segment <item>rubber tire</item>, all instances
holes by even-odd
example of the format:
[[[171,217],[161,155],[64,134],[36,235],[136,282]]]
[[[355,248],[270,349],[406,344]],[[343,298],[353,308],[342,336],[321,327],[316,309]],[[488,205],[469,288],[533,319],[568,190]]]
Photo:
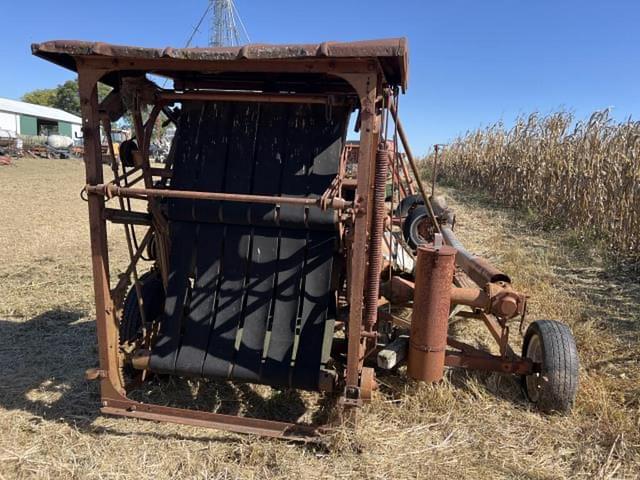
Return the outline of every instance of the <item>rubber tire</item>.
[[[418,205],[412,210],[408,214],[403,223],[403,233],[405,240],[412,249],[416,249],[418,245],[421,245],[427,243],[418,233],[418,226],[421,220],[428,216],[427,208],[423,205]]]
[[[164,304],[165,294],[160,276],[158,270],[150,270],[139,277],[144,308],[145,316],[148,322],[156,318],[161,315],[164,309]],[[142,320],[138,304],[137,293],[134,285],[132,285],[124,300],[123,315],[119,326],[120,344],[130,341],[135,341],[140,335],[142,331]]]
[[[522,384],[526,397],[542,411],[549,413],[554,412],[565,413],[570,411],[574,404],[579,382],[579,361],[577,349],[573,335],[569,327],[565,324],[551,320],[540,320],[530,324],[524,337],[522,354],[523,358],[528,358],[530,343],[540,341],[541,369],[540,374],[526,375],[522,376]],[[535,380],[532,375],[539,375],[540,380],[535,393],[531,391],[531,385]]]
[[[403,218],[407,216],[414,205],[424,205],[424,201],[421,195],[417,194],[413,194],[415,195],[410,195],[402,199],[399,204],[394,213],[395,216],[398,217]]]

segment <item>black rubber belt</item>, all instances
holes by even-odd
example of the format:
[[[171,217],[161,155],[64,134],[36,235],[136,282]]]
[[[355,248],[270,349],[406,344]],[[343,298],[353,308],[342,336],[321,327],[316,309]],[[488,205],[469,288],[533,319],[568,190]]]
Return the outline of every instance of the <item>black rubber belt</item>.
[[[189,291],[189,276],[192,263],[197,224],[181,222],[171,222],[170,226],[172,246],[169,261],[171,268],[168,279],[167,293],[163,318],[161,322],[157,341],[154,347],[150,361],[150,368],[156,372],[165,373],[174,373],[177,354],[179,348],[183,314]]]
[[[335,234],[328,232],[310,232],[307,245],[306,260],[304,270],[304,289],[302,293],[298,348],[291,382],[294,387],[310,390],[317,388],[321,364],[322,347],[325,336],[326,319],[331,295],[330,289],[333,254],[335,247]]]
[[[171,267],[165,312],[158,341],[152,352],[151,369],[162,372],[216,377],[317,390],[324,337],[331,333],[326,321],[327,313],[336,310],[331,293],[331,271],[335,239],[335,232],[308,230],[307,214],[314,228],[330,227],[333,220],[323,212],[283,204],[278,221],[275,207],[267,205],[169,200],[172,245],[170,260]],[[339,112],[328,122],[326,107],[309,105],[208,103],[200,106],[184,103],[180,125],[182,133],[172,181],[173,188],[246,193],[321,196],[337,171],[346,114]],[[193,271],[195,279],[191,293],[189,278]],[[188,314],[183,319],[186,301]]]
[[[278,271],[277,284],[275,292],[272,324],[262,377],[264,382],[274,386],[289,386],[289,376],[295,336],[299,302],[306,246],[306,232],[302,230],[292,230],[283,232],[280,241],[277,267]]]
[[[209,343],[202,369],[202,375],[223,378],[230,378],[236,354],[236,338],[243,319],[248,270],[251,262],[251,253],[252,227],[247,226],[227,225],[225,232],[223,259],[217,305],[212,314],[214,318],[213,327],[209,336]],[[223,187],[225,192],[242,193],[250,193],[253,179],[254,160],[260,105],[254,104],[235,103],[230,106],[231,127],[226,138],[228,145]],[[223,223],[226,218],[248,217],[246,203],[223,202],[220,207],[220,217]]]
[[[274,228],[254,227],[252,241],[251,263],[248,267],[247,287],[245,297],[241,334],[232,377],[246,381],[261,382],[261,377],[263,350],[274,293],[274,287],[277,274],[277,262],[279,238],[279,230]],[[253,171],[253,182],[251,193],[265,195],[276,195],[280,193],[280,179],[282,166],[283,146],[277,141],[286,134],[287,109],[284,104],[266,104],[261,107],[261,113],[258,124]],[[273,227],[276,219],[274,205],[254,205],[244,205],[244,212],[248,211],[249,221],[255,225],[267,224]]]
[[[225,246],[222,259],[221,276],[216,307],[214,311],[214,322],[209,337],[207,352],[202,369],[202,375],[220,378],[229,378],[235,354],[235,344],[238,327],[241,321],[245,281],[247,272],[250,250],[250,227],[234,226],[227,226],[224,239]]]
[[[216,303],[222,260],[223,243],[225,226],[217,224],[203,224],[198,226],[195,265],[195,278],[194,285],[190,300],[189,311],[184,323],[184,329],[180,350],[176,362],[175,373],[187,375],[201,374],[207,350],[209,336],[213,321],[214,307]]]

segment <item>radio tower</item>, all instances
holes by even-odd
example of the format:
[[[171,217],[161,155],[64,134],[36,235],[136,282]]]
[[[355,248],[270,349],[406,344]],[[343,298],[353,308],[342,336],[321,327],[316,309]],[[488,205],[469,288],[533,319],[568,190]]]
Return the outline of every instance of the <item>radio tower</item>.
[[[212,12],[212,21],[209,41],[209,45],[213,47],[224,46],[237,46],[243,43],[249,43],[250,39],[235,4],[234,0],[209,0],[209,8]]]

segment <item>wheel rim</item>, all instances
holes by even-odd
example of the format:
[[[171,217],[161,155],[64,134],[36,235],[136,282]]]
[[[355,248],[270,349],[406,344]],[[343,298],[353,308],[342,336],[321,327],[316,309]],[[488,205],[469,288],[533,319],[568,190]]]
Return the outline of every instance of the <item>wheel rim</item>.
[[[428,243],[428,241],[431,235],[431,231],[430,224],[428,219],[426,216],[427,215],[419,217],[411,226],[412,233],[412,237],[416,240],[416,244],[420,245]]]
[[[531,401],[535,403],[539,400],[542,386],[542,372],[536,372],[525,377],[527,393]],[[530,340],[526,350],[526,357],[534,363],[541,364],[542,360],[542,347],[539,335],[535,334],[530,339]]]

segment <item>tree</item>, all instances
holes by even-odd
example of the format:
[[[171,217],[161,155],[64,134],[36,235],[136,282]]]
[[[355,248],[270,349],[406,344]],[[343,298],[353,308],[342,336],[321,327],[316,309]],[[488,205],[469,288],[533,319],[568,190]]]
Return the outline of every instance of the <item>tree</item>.
[[[49,106],[53,106],[55,102],[55,89],[38,89],[25,94],[22,98],[22,101],[29,103],[40,105]]]
[[[77,80],[70,80],[51,89],[40,89],[29,92],[24,95],[21,100],[30,103],[57,108],[76,115],[80,115],[80,105],[78,84]],[[111,90],[111,88],[99,82],[98,87],[98,96],[101,101]]]
[[[69,80],[55,89],[55,100],[54,107],[79,116],[81,112],[78,85],[77,81]]]

